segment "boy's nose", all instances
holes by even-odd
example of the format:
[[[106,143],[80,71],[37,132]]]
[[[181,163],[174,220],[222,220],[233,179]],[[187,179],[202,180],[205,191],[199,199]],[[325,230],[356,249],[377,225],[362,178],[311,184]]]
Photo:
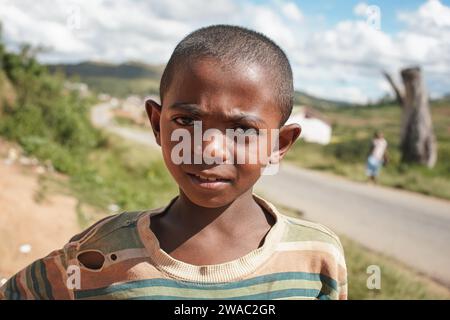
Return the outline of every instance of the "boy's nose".
[[[197,156],[202,156],[203,161],[209,164],[216,163],[226,163],[230,156],[230,143],[227,143],[227,136],[218,130],[214,132],[209,134],[206,134],[202,140],[202,144],[194,147],[194,151]]]

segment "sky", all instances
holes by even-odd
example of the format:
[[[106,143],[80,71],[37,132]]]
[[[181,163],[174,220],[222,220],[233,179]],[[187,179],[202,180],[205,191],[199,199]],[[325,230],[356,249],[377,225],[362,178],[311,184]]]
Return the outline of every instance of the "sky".
[[[88,60],[104,61],[117,63],[132,60],[158,64],[167,62],[176,44],[190,32],[200,27],[221,23],[239,25],[261,32],[279,44],[289,57],[294,74],[294,87],[307,93],[325,98],[364,104],[391,93],[390,87],[381,74],[382,70],[389,71],[399,83],[401,68],[418,65],[422,67],[430,96],[434,98],[450,93],[450,0],[402,0],[398,1],[320,0],[309,1],[293,0],[251,0],[247,1],[231,0],[92,0],[88,1],[76,0],[69,1],[57,0],[0,0],[0,19],[3,25],[3,38],[10,49],[16,50],[22,42],[45,47],[45,51],[39,55],[39,60],[46,63],[66,62],[73,63]]]

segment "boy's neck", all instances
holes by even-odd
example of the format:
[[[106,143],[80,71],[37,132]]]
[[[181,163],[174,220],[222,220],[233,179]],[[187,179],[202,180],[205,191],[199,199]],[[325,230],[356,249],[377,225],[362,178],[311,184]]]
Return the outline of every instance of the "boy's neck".
[[[199,206],[194,203],[180,190],[180,194],[178,198],[168,211],[168,216],[179,224],[192,231],[197,230],[199,231],[206,227],[210,228],[222,233],[231,233],[241,226],[252,224],[259,221],[262,222],[271,218],[271,216],[265,217],[267,215],[254,199],[252,189],[250,189],[229,204],[225,206],[214,208],[210,208]]]
[[[217,252],[215,244],[230,244],[235,252],[231,255],[227,255],[228,260],[241,256],[261,246],[267,233],[275,222],[275,218],[269,213],[262,209],[253,197],[252,189],[248,191],[226,206],[215,208],[207,208],[199,206],[190,201],[180,190],[180,195],[164,214],[153,216],[151,224],[151,228],[158,239],[162,249],[180,260],[196,264],[212,264],[218,261],[224,261],[221,253]],[[209,243],[214,248],[213,253],[205,254]],[[201,256],[197,253],[201,251]]]

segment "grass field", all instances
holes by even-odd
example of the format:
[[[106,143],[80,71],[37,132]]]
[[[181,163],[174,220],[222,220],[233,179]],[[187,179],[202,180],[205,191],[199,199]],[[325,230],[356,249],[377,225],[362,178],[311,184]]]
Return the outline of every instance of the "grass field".
[[[65,179],[42,178],[41,186],[48,190],[60,190],[77,198],[79,202],[78,218],[81,228],[86,227],[108,213],[110,204],[117,205],[119,211],[130,211],[157,207],[166,204],[171,198],[177,194],[177,186],[171,178],[160,156],[152,152],[148,147],[137,144],[130,143],[115,135],[108,137],[107,142],[104,146],[93,151],[88,155],[88,159],[82,171]]]
[[[450,199],[450,100],[432,103],[431,109],[435,132],[438,143],[438,160],[436,166],[432,169],[416,165],[404,164],[400,162],[399,142],[401,109],[395,105],[390,105],[363,107],[357,107],[323,110],[322,114],[333,124],[333,136],[332,141],[329,145],[323,146],[316,144],[307,143],[302,140],[298,141],[287,155],[287,160],[306,168],[331,172],[358,181],[365,181],[365,162],[374,130],[382,130],[389,144],[388,151],[390,158],[388,165],[383,168],[379,180],[380,184],[388,186],[417,192],[443,198]]]

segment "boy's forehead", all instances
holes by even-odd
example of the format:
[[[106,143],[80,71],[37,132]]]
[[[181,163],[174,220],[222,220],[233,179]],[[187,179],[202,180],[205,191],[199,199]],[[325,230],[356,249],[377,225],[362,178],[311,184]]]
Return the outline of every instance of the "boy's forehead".
[[[164,98],[164,105],[168,106],[182,103],[199,105],[204,109],[212,109],[207,111],[217,112],[222,111],[226,113],[251,111],[259,113],[266,113],[274,109],[275,105],[275,92],[267,68],[255,63],[247,63],[239,62],[232,64],[228,64],[209,58],[202,58],[186,64],[177,69]]]
[[[232,62],[232,63],[212,58],[200,58],[187,63],[181,68],[178,74],[183,81],[194,81],[198,84],[210,87],[217,85],[224,89],[231,87],[236,90],[240,87],[247,89],[253,89],[262,91],[270,85],[270,73],[261,64],[241,61]]]

